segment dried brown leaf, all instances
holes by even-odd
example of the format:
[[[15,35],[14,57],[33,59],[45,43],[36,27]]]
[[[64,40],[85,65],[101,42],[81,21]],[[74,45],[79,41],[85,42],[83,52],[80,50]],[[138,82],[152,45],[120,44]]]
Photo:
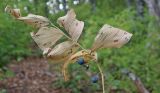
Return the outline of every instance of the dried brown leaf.
[[[106,25],[103,26],[100,30],[98,34],[95,39],[95,43],[94,41],[92,48],[92,51],[95,51],[100,48],[119,48],[128,42],[132,36],[132,34],[125,31],[111,26],[106,24]]]
[[[29,14],[27,15],[29,16],[23,17],[19,17],[18,20],[24,21],[24,22],[37,28],[43,27],[49,25],[50,21],[45,17],[39,15]]]
[[[55,46],[48,55],[48,58],[55,62],[65,61],[73,54],[77,51],[79,47],[74,43],[71,41],[67,41],[63,42]]]
[[[22,17],[21,16],[21,14],[20,9],[13,9],[9,6],[6,6],[5,11],[5,12],[9,13],[16,18]]]
[[[80,21],[76,19],[76,15],[73,9],[69,10],[71,11],[68,11],[66,15],[62,17],[58,18],[57,22],[59,25],[64,27],[65,29],[69,34],[74,41],[77,41],[79,38],[82,32],[84,26],[84,22],[82,21]]]
[[[41,27],[37,33],[31,32],[31,35],[34,40],[40,48],[40,49],[44,51],[44,54],[46,54],[50,49],[63,35],[62,31],[61,31],[58,29],[51,27],[42,27],[42,29]]]

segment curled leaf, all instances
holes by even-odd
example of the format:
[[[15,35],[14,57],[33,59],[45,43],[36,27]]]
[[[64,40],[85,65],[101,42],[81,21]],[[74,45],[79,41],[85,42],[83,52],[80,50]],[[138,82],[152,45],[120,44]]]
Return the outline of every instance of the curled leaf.
[[[27,14],[29,15],[25,17],[19,17],[18,20],[24,21],[26,23],[38,28],[43,27],[49,25],[50,21],[46,18],[42,16],[38,15],[31,14]]]
[[[79,47],[74,43],[71,41],[66,41],[64,42],[63,42],[55,46],[51,51],[52,52],[49,52],[47,56],[50,60],[58,62],[57,61],[59,62],[60,61],[65,61],[73,54],[77,51]]]
[[[68,81],[69,80],[68,65],[71,63],[73,63],[77,61],[77,59],[78,59],[82,58],[84,63],[82,64],[86,63],[85,64],[92,60],[95,60],[96,62],[97,58],[97,53],[95,52],[91,52],[91,50],[83,50],[79,51],[70,56],[66,62],[65,62],[63,66],[62,71],[64,78],[65,81]]]
[[[111,26],[106,24],[106,25],[103,26],[100,30],[98,34],[95,39],[95,42],[93,44],[92,49],[91,47],[92,51],[95,51],[100,48],[119,48],[128,42],[132,36],[132,34],[125,31]]]
[[[48,53],[50,49],[63,35],[63,33],[58,29],[51,27],[42,27],[42,29],[41,27],[37,33],[31,32],[31,36],[40,48],[40,49],[44,51],[44,54]]]
[[[59,25],[64,27],[65,29],[69,34],[74,41],[77,41],[79,38],[82,32],[84,26],[84,22],[82,21],[80,21],[76,19],[76,15],[73,9],[69,10],[71,11],[68,11],[66,15],[62,17],[58,18],[57,22]]]
[[[9,6],[6,6],[5,11],[5,12],[10,13],[13,17],[17,18],[21,17],[21,14],[20,9],[13,9]]]
[[[83,50],[79,51],[72,55],[69,59],[69,61],[75,60],[72,62],[77,62],[75,61],[79,58],[82,58],[86,61],[84,62],[89,62],[91,60],[97,60],[97,53],[95,52],[91,52],[91,50]]]

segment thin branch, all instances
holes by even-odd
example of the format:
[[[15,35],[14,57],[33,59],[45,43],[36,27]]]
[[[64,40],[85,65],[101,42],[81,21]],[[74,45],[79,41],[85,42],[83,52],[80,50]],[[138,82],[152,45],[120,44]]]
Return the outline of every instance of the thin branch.
[[[144,85],[138,76],[137,76],[133,73],[128,70],[123,70],[122,73],[125,74],[132,80],[136,87],[139,93],[150,93],[145,87]]]

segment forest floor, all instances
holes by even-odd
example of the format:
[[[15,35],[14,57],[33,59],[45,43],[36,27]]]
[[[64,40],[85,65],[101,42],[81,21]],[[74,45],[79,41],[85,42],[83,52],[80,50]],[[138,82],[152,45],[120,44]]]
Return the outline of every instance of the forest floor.
[[[58,74],[56,70],[57,65],[55,66],[53,66],[47,62],[44,58],[33,57],[29,57],[19,62],[15,61],[11,62],[12,63],[8,65],[8,69],[9,69],[14,72],[14,75],[10,77],[5,78],[2,80],[0,80],[0,93],[76,93],[70,88],[62,87],[58,87],[55,85],[54,85],[60,78],[61,77],[60,72]],[[137,88],[137,91],[139,91],[139,93],[149,93],[145,88],[142,82],[136,77],[133,77],[138,79],[133,80],[133,82]],[[111,88],[109,92],[110,93],[132,93],[122,89],[113,89]],[[83,89],[77,89],[83,93],[93,93],[85,84],[84,82],[82,85],[87,87],[82,90]],[[7,92],[1,92],[1,90],[5,90]],[[96,91],[95,93],[100,93],[100,91]],[[133,76],[132,74],[131,76]]]
[[[50,71],[49,69],[49,65],[45,59],[39,58],[28,58],[24,60],[21,61],[23,62],[14,62],[7,67],[12,70],[15,74],[13,77],[10,77],[0,81],[0,90],[3,89],[4,89],[8,92],[6,93],[71,93],[71,89],[61,88],[54,88],[53,83],[58,79],[58,75],[57,74]]]

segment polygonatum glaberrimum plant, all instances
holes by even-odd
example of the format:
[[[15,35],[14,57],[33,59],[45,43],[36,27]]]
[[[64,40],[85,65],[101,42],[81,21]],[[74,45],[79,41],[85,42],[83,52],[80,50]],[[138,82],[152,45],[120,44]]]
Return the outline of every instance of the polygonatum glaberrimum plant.
[[[76,15],[73,9],[69,10],[66,15],[58,18],[57,23],[62,27],[65,29],[66,33],[65,33],[57,27],[51,23],[48,18],[38,15],[30,14],[26,15],[28,16],[22,17],[19,9],[13,9],[9,6],[5,7],[5,11],[9,13],[16,19],[24,22],[38,29],[38,31],[30,33],[32,38],[43,52],[44,57],[54,62],[64,62],[63,69],[62,67],[62,72],[64,76],[64,80],[67,81],[69,80],[69,75],[67,69],[67,68],[70,63],[74,63],[76,62],[87,67],[89,66],[85,65],[92,60],[92,62],[95,62],[98,67],[99,70],[101,75],[103,89],[103,93],[105,93],[104,90],[104,79],[102,71],[100,66],[98,62],[97,53],[96,53],[98,49],[105,48],[119,48],[125,44],[129,41],[132,35],[132,34],[118,28],[116,28],[106,24],[101,28],[99,32],[95,38],[95,40],[91,48],[90,49],[86,49],[84,48],[77,42],[83,30],[84,24],[84,22],[76,19]],[[68,39],[60,43],[56,43],[63,37],[64,37]],[[96,76],[92,78],[93,82],[97,82],[95,81],[99,78]]]

